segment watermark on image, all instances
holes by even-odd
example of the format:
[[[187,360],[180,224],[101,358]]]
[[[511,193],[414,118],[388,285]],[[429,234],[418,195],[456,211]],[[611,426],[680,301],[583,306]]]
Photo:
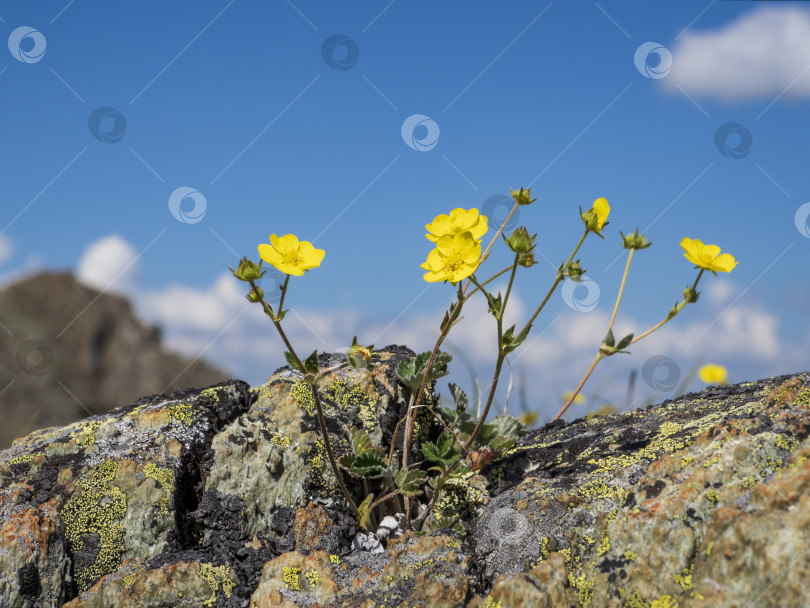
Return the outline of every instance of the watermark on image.
[[[727,122],[720,126],[715,133],[715,145],[720,153],[729,158],[736,159],[740,159],[748,155],[752,147],[753,139],[751,132],[746,127],[735,122]]]
[[[596,308],[600,295],[600,289],[596,281],[582,275],[579,280],[567,280],[563,283],[561,291],[563,299],[567,306],[573,310],[579,312],[589,312]]]
[[[681,374],[679,365],[669,357],[662,355],[656,355],[647,359],[642,368],[642,378],[649,388],[658,391],[666,392],[672,390],[677,384],[680,378]]]
[[[496,510],[490,519],[488,525],[489,532],[493,538],[497,540],[499,544],[518,545],[525,543],[529,534],[530,530],[529,522],[525,516],[513,508],[507,507],[503,507]]]
[[[39,62],[44,56],[47,44],[45,36],[41,32],[34,28],[29,26],[21,26],[12,31],[8,39],[8,48],[14,58],[23,63],[31,64]]]
[[[205,196],[193,187],[180,187],[173,191],[169,198],[168,205],[171,213],[175,219],[182,223],[195,224],[201,221],[206,213],[207,203]],[[189,210],[183,208],[182,204],[185,199],[190,199],[193,203],[193,207]]]
[[[481,214],[488,218],[488,226],[493,227],[501,226],[515,205],[512,197],[501,194],[496,194],[487,198],[483,203]],[[514,212],[505,225],[503,231],[506,236],[509,236],[511,231],[517,228],[520,212],[519,206]]]
[[[648,78],[655,79],[662,79],[668,75],[672,66],[672,56],[669,50],[661,44],[654,42],[646,42],[638,47],[634,56],[634,62],[637,69],[641,74]]]
[[[810,238],[810,202],[807,202],[799,207],[796,212],[794,218],[794,222],[797,229],[805,238]]]
[[[355,67],[359,59],[359,47],[355,41],[349,37],[341,34],[334,34],[326,39],[322,44],[321,53],[323,59],[328,66],[337,71],[348,71]]]
[[[126,131],[127,122],[123,114],[114,108],[106,106],[101,106],[92,112],[88,121],[88,126],[91,133],[96,139],[103,143],[117,143],[122,139]]]
[[[428,116],[420,114],[413,114],[404,121],[401,128],[401,134],[404,141],[411,149],[423,152],[431,151],[437,144],[439,139],[440,131],[438,124]]]
[[[29,339],[20,344],[16,352],[16,361],[18,366],[24,373],[35,376],[43,376],[50,372],[54,365],[55,361],[55,355],[53,349],[43,341],[34,339]]]

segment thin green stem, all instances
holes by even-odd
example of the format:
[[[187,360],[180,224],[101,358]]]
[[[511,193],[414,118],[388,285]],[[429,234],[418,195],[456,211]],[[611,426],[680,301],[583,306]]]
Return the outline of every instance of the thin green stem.
[[[629,269],[635,250],[631,247],[627,260],[620,287],[609,324],[607,333],[611,330],[616,317],[628,274]]]
[[[482,255],[479,262],[479,266],[486,260],[492,247],[497,239],[501,234],[519,205],[516,201],[513,207],[506,218],[502,223],[498,230]]]
[[[604,356],[600,351],[594,359],[585,374],[576,388],[572,393],[567,401],[561,409],[553,419],[556,420],[562,416],[577,396],[595,368],[597,364]]]
[[[285,281],[281,289],[281,296],[278,308],[279,311],[282,311],[283,309],[284,300],[286,295],[288,284],[291,275],[286,275]]]
[[[316,408],[317,416],[329,462],[342,492],[354,514],[359,519],[361,515],[344,482],[333,453],[331,444],[326,426],[323,410],[315,382],[308,381]],[[265,311],[270,311],[270,315],[277,330],[285,345],[306,378],[305,366],[296,353],[284,331],[278,318],[272,313],[272,309],[259,294],[254,281],[250,281],[251,287],[258,297]]]
[[[559,284],[565,278],[564,274],[556,276],[554,282],[543,300],[522,330],[515,335],[519,335],[528,327],[532,324],[543,309]],[[582,245],[590,230],[586,229],[568,259],[562,267],[562,272],[563,274]]]
[[[648,330],[633,339],[630,343],[631,345],[649,335],[661,327],[678,314],[689,302],[685,300],[674,307],[674,312],[669,314],[660,322]],[[699,281],[703,274],[704,269],[701,269],[691,289],[696,290]]]

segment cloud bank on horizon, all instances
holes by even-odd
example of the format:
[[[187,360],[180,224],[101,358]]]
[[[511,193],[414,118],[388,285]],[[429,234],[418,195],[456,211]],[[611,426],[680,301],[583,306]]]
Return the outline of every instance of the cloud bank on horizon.
[[[801,359],[810,334],[791,335],[776,316],[757,303],[738,303],[742,288],[726,277],[710,280],[700,289],[709,305],[687,307],[677,318],[630,349],[631,356],[617,355],[603,362],[583,392],[591,409],[609,402],[624,407],[636,407],[680,387],[695,390],[702,386],[694,376],[698,365],[709,362],[706,354],[729,365],[730,382],[754,379],[765,374],[790,373]],[[143,289],[134,279],[120,281],[121,277],[138,277],[138,264],[133,247],[118,235],[109,235],[88,246],[78,265],[77,277],[89,286],[129,295],[138,314],[147,322],[162,325],[167,346],[191,357],[202,355],[254,385],[262,383],[278,367],[285,365],[280,341],[260,308],[245,301],[245,288],[225,270],[210,285],[199,288],[178,283],[156,290]],[[549,419],[556,412],[562,392],[573,388],[595,353],[611,313],[609,302],[580,313],[567,309],[548,318],[540,317],[527,342],[509,359],[515,385],[522,383],[529,398],[527,405]],[[321,309],[293,306],[285,321],[287,334],[302,352],[346,352],[355,334],[361,343],[405,345],[418,352],[433,348],[443,310],[427,310],[403,316],[396,322],[343,309]],[[475,377],[486,391],[496,342],[494,323],[483,301],[472,299],[465,309],[464,320],[450,335],[443,348],[454,355],[452,380],[472,394]],[[633,317],[620,314],[615,325],[617,335],[642,332],[648,328]],[[527,307],[517,292],[504,322],[509,325],[527,317]],[[628,376],[635,369],[640,378],[630,404],[626,395]],[[514,395],[509,412],[517,413]],[[508,377],[499,391],[502,398]]]

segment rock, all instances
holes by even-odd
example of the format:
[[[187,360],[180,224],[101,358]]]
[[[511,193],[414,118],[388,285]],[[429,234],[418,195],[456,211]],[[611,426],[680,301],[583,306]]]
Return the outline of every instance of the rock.
[[[376,536],[358,529],[325,458],[309,391],[298,374],[284,368],[258,388],[233,380],[207,389],[147,397],[127,407],[62,428],[34,432],[0,453],[0,606],[12,608],[327,607],[415,606],[484,608],[530,606],[664,607],[737,606],[765,596],[769,606],[810,605],[810,551],[806,537],[810,516],[810,373],[712,389],[627,414],[555,423],[523,436],[509,453],[448,490],[451,501],[475,496],[480,508],[464,521],[466,536],[444,528],[427,533],[403,532],[394,513],[381,517]],[[348,449],[343,424],[360,426],[388,446],[406,403],[393,369],[412,352],[389,346],[374,354],[375,369],[334,371],[318,382],[336,454]]]
[[[161,346],[160,330],[144,326],[134,315],[127,299],[85,287],[69,273],[42,273],[7,286],[0,293],[0,407],[5,421],[0,428],[0,448],[6,448],[14,438],[35,428],[70,424],[93,413],[101,413],[131,402],[144,394],[175,391],[191,386],[205,386],[228,379],[228,374],[201,361],[193,361],[168,352]]]

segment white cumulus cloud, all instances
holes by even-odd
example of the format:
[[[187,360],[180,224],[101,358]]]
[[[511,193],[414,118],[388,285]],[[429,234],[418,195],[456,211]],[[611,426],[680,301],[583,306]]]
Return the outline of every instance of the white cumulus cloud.
[[[718,29],[698,32],[691,30],[684,34],[672,51],[673,61],[671,73],[661,82],[674,91],[679,85],[691,95],[728,101],[760,99],[772,99],[784,93],[785,97],[810,98],[810,11],[793,6],[759,8]]]
[[[4,265],[12,256],[14,252],[14,247],[12,242],[9,238],[5,236],[0,234],[0,266]]]
[[[133,246],[118,234],[111,234],[91,243],[84,251],[77,265],[76,274],[77,278],[86,285],[102,291],[110,291],[122,293],[131,293],[137,274],[137,253]]]

